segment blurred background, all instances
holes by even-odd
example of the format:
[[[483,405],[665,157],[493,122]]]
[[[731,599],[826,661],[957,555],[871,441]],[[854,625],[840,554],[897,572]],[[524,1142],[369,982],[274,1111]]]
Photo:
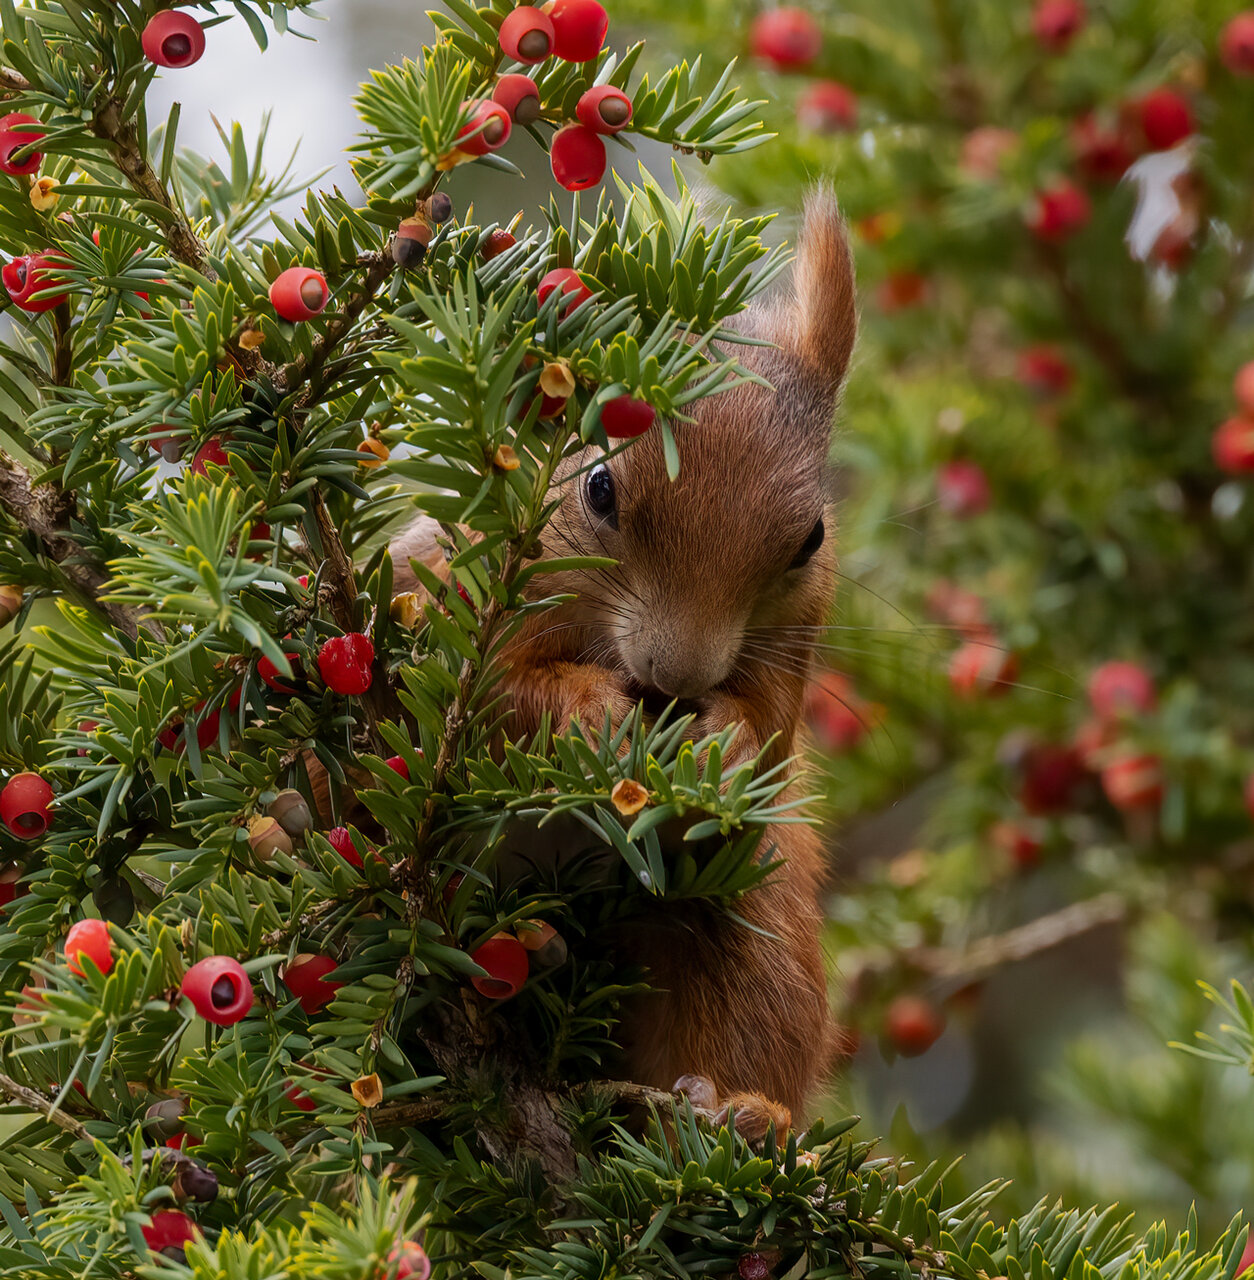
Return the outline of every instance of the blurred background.
[[[1196,1199],[1206,1233],[1254,1204],[1254,1116],[1246,1076],[1169,1047],[1217,1020],[1197,983],[1250,977],[1254,915],[1254,584],[1251,579],[1254,376],[1249,281],[1254,252],[1254,16],[1230,0],[873,0],[774,9],[733,0],[610,5],[613,38],[648,37],[645,68],[701,52],[709,81],[734,57],[741,82],[763,99],[774,143],[709,164],[680,159],[713,208],[778,212],[777,234],[791,239],[804,189],[822,176],[834,183],[854,230],[864,326],[839,428],[841,582],[811,713],[816,787],[832,853],[830,955],[849,1048],[825,1110],[857,1110],[890,1151],[934,1160],[966,1155],[957,1177],[972,1186],[1007,1175],[1006,1208],[1054,1196],[1166,1215],[1174,1226]],[[313,51],[287,35],[263,61],[239,22],[210,33],[231,51],[160,79],[149,102],[154,123],[178,97],[183,143],[222,159],[211,116],[254,129],[269,110],[272,169],[303,139],[294,173],[352,189],[353,89],[370,68],[417,52],[431,25],[410,3],[326,3]],[[493,220],[537,206],[550,189],[540,153],[522,143],[525,182],[459,169],[449,190]],[[669,155],[642,157],[664,173]]]

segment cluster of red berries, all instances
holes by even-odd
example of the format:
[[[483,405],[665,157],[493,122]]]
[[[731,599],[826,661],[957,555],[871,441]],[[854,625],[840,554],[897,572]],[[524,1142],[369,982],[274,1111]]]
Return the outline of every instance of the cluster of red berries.
[[[822,52],[822,31],[814,17],[803,9],[785,6],[759,14],[752,22],[749,32],[749,48],[753,55],[780,71],[791,72],[803,71],[812,66]],[[854,130],[858,119],[858,98],[845,84],[829,79],[813,81],[800,95],[796,105],[796,116],[801,129],[817,133],[833,133]]]
[[[1234,379],[1232,388],[1237,412],[1217,427],[1211,441],[1213,458],[1218,467],[1228,474],[1254,474],[1254,361],[1241,366]]]

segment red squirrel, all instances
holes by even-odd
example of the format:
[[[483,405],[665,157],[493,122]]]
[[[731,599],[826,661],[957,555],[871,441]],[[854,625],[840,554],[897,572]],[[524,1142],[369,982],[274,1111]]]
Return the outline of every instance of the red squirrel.
[[[773,390],[742,379],[732,390],[696,402],[693,421],[676,423],[679,479],[668,480],[660,433],[651,431],[605,463],[594,445],[569,462],[555,481],[562,500],[542,539],[545,556],[604,555],[618,560],[615,568],[544,577],[544,592],[576,597],[531,619],[507,647],[504,686],[513,736],[533,734],[547,711],[558,731],[577,720],[588,730],[622,717],[644,696],[695,709],[694,738],[738,724],[741,757],[749,758],[776,734],[767,761],[781,761],[797,752],[806,690],[835,583],[831,496],[827,485],[831,427],[857,328],[853,265],[843,222],[832,195],[820,192],[808,200],[790,297],[754,305],[735,322],[741,333],[776,345],[736,347],[741,361],[771,382]],[[657,993],[625,1020],[626,1075],[639,1083],[669,1089],[685,1075],[711,1080],[720,1101],[787,1125],[785,1109],[801,1109],[827,1070],[834,1043],[820,943],[823,862],[818,835],[808,824],[768,828],[763,844],[784,864],[735,906],[759,933],[707,906],[664,911],[637,936],[637,952]],[[442,567],[436,522],[423,518],[392,545],[397,592],[417,589],[409,557]]]

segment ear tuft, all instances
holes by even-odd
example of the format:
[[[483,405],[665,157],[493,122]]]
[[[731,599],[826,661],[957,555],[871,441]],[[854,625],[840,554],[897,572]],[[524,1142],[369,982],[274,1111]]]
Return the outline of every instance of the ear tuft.
[[[795,355],[821,375],[835,393],[843,381],[848,368],[857,331],[857,319],[854,266],[846,226],[831,188],[819,187],[810,194],[805,205],[803,228],[793,273],[795,305],[790,345]]]

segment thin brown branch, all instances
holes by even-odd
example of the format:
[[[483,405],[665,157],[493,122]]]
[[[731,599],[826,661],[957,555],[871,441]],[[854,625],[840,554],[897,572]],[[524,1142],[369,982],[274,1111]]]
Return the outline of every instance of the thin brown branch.
[[[137,613],[128,607],[111,602],[102,590],[110,581],[109,575],[70,534],[69,529],[77,511],[73,496],[50,485],[32,487],[29,472],[0,453],[0,505],[15,521],[35,535],[48,558],[52,560],[75,591],[106,615],[115,626],[132,639],[138,634],[139,622]]]
[[[448,1102],[440,1098],[419,1098],[377,1107],[369,1113],[371,1122],[377,1128],[395,1127],[425,1123],[439,1118],[448,1111]]]
[[[90,1140],[90,1136],[84,1125],[73,1117],[53,1107],[52,1102],[41,1093],[20,1084],[7,1075],[0,1073],[0,1090],[14,1101],[20,1103],[27,1108],[42,1115],[48,1120],[80,1139]]]

